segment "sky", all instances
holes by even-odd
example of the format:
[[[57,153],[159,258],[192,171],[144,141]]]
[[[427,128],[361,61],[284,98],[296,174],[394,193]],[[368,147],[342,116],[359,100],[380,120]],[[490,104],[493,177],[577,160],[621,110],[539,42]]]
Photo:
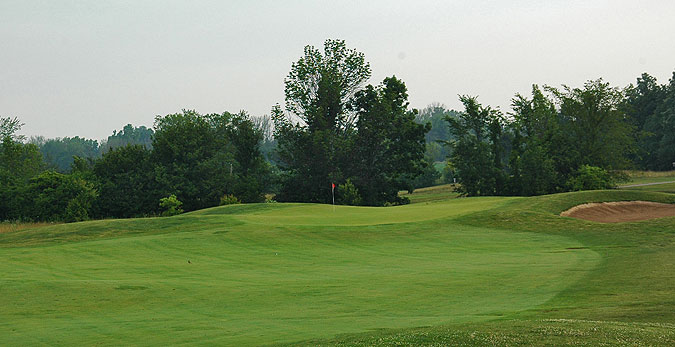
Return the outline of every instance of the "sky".
[[[28,136],[105,138],[126,124],[152,126],[155,117],[191,108],[203,114],[245,110],[254,116],[268,115],[274,103],[284,104],[283,82],[293,62],[300,58],[306,45],[321,47],[326,39],[345,39],[348,46],[364,53],[374,72],[369,82],[373,85],[394,74],[407,84],[411,108],[422,108],[434,102],[461,110],[458,94],[478,96],[480,102],[508,112],[511,98],[517,93],[529,94],[532,84],[582,86],[585,81],[600,78],[622,88],[646,72],[666,84],[675,69],[675,1],[574,0],[504,1],[408,1],[386,0],[354,1],[293,0],[275,1],[167,1],[61,1],[0,0],[0,117],[18,117],[25,125],[21,133]]]

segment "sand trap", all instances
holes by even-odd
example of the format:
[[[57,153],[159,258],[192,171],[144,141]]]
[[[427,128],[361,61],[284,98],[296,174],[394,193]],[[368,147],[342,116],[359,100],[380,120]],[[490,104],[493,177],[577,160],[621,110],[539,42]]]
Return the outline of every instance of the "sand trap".
[[[675,204],[667,204],[643,201],[628,201],[624,202],[615,202],[593,203],[579,205],[563,212],[559,215],[570,217],[605,223],[610,223],[636,221],[675,216]]]

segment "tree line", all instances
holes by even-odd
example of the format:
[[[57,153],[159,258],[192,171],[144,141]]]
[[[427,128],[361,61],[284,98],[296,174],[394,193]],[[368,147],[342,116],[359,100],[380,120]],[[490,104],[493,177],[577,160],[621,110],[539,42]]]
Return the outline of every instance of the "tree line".
[[[218,205],[222,200],[232,202],[230,197],[236,197],[234,201],[259,202],[264,201],[264,192],[268,190],[270,169],[260,150],[263,134],[245,112],[201,115],[193,110],[155,118],[151,146],[120,141],[120,147],[111,147],[97,158],[73,156],[70,173],[59,172],[49,167],[37,144],[28,142],[16,133],[22,125],[17,118],[0,118],[3,138],[0,153],[0,220],[78,221],[93,218],[117,218],[156,215],[166,211],[194,210]],[[137,130],[126,127],[121,133],[133,133]]]
[[[625,88],[613,87],[601,79],[588,81],[583,87],[574,88],[566,86],[561,88],[533,86],[530,97],[518,94],[512,99],[512,111],[506,115],[496,109],[481,105],[476,97],[459,96],[465,110],[454,117],[446,117],[452,139],[446,142],[450,150],[449,162],[461,186],[459,190],[468,195],[536,195],[575,190],[611,188],[626,175],[620,170],[631,169],[656,170],[672,170],[675,163],[675,72],[667,85],[659,85],[651,75],[643,74],[636,83]]]
[[[408,203],[397,192],[444,182],[460,182],[459,188],[465,195],[535,195],[582,189],[610,188],[621,176],[619,170],[630,168],[668,170],[675,161],[675,77],[662,86],[652,77],[644,73],[634,85],[618,89],[599,79],[578,88],[533,85],[531,94],[514,96],[510,113],[480,104],[475,96],[459,96],[465,110],[455,112],[435,103],[420,111],[410,108],[406,84],[395,76],[387,77],[377,85],[367,84],[372,71],[362,52],[348,48],[343,40],[326,40],[322,50],[308,45],[284,81],[285,104],[273,106],[270,117],[251,118],[245,112],[202,115],[192,110],[156,117],[153,128],[126,126],[101,143],[77,137],[52,139],[37,137],[27,139],[17,134],[22,125],[17,118],[0,118],[0,220],[56,220],[75,221],[93,218],[116,218],[178,213],[227,203],[264,201],[266,193],[274,194],[276,201],[331,203],[333,195],[339,204],[379,206]]]

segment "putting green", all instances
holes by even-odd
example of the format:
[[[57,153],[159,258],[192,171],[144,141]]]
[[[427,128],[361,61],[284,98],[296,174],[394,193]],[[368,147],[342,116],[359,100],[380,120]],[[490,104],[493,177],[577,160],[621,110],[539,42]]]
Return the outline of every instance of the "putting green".
[[[239,220],[257,224],[280,225],[351,226],[414,222],[443,218],[455,217],[500,206],[517,198],[491,197],[480,197],[467,199],[456,199],[384,208],[378,207],[335,206],[319,204],[265,204],[239,205],[219,207],[194,212],[190,215],[210,216],[215,215],[233,215]]]
[[[0,308],[0,345],[66,344],[136,344],[159,345],[187,343],[238,345],[295,341],[384,328],[400,328],[458,322],[479,322],[539,306],[584,276],[601,258],[578,242],[562,236],[465,226],[454,221],[455,217],[501,205],[507,199],[483,198],[386,208],[331,207],[319,205],[270,204],[217,208],[170,218],[121,221],[103,221],[48,227],[0,237]],[[31,241],[25,246],[17,246],[23,236]],[[96,229],[106,236],[102,240],[95,237]],[[42,234],[47,242],[35,242]]]

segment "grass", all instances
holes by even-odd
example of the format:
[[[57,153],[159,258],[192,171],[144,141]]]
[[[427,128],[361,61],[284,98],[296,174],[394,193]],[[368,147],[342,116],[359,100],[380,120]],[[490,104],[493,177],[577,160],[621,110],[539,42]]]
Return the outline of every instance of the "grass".
[[[40,222],[0,222],[0,233],[6,233],[19,231],[29,229],[33,229],[41,227],[54,225],[54,223]]]
[[[620,189],[636,190],[654,192],[661,192],[675,194],[675,183],[661,183],[663,184],[658,184],[646,186],[630,187],[624,187]]]
[[[675,170],[671,171],[626,171],[626,173],[629,177],[631,181],[624,183],[620,184],[622,185],[645,184],[650,183],[657,183],[664,182],[675,181]]]
[[[471,198],[449,199],[453,194],[441,188],[418,192],[416,204],[386,208],[366,208],[303,204],[263,204],[224,206],[167,218],[95,221],[0,233],[0,345],[187,344],[256,345],[261,344],[336,345],[509,345],[624,344],[673,345],[675,334],[675,218],[609,225],[557,216],[563,210],[580,203],[598,201],[645,200],[675,203],[675,195],[633,190],[581,192],[529,198]]]
[[[399,195],[403,197],[407,197],[411,203],[418,203],[449,200],[448,199],[459,197],[459,193],[455,192],[456,184],[445,184],[436,186],[415,189],[413,193],[409,193],[405,191],[400,192]]]

